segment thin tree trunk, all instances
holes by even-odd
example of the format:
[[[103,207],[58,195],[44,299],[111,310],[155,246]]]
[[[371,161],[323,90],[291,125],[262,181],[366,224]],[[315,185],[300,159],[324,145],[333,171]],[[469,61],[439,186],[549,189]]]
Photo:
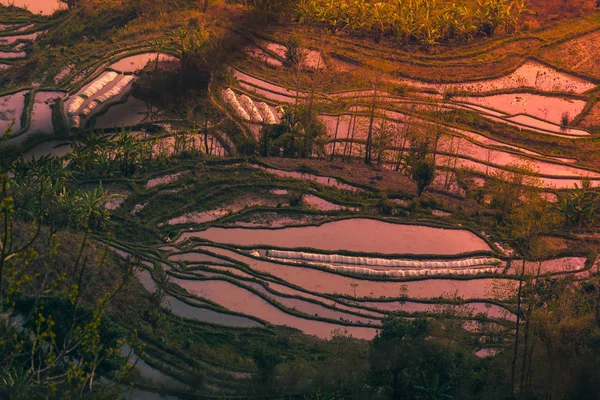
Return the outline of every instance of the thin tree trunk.
[[[460,147],[461,140],[459,137],[458,139],[456,151],[454,158],[453,172],[456,176],[457,164],[459,151]]]
[[[525,382],[527,369],[528,355],[529,350],[528,349],[531,325],[531,318],[533,309],[535,302],[535,288],[541,272],[542,261],[538,261],[538,266],[535,279],[531,285],[531,292],[529,298],[529,302],[527,312],[527,317],[525,325],[524,336],[524,349],[522,359],[522,367],[520,381],[520,388],[523,389]]]
[[[208,120],[206,117],[204,125],[204,139],[205,149],[208,155],[211,155],[211,152],[208,147]]]
[[[352,130],[352,134],[350,139],[349,150],[349,156],[348,154],[349,160],[350,160],[352,156],[352,152],[353,148],[355,133],[357,121],[357,116],[355,116],[354,120],[354,124]]]
[[[521,360],[522,367],[519,387],[523,389],[526,373],[526,368],[528,357],[528,346],[530,330],[531,325],[530,320],[532,312],[534,299],[530,299],[530,303],[528,305],[527,310],[527,314],[525,323],[524,332],[523,346],[524,348],[522,356],[522,362]]]
[[[511,374],[512,396],[514,398],[517,391],[515,390],[516,378],[516,365],[518,353],[519,339],[520,330],[521,314],[521,296],[523,279],[525,271],[525,266],[526,262],[523,258],[522,265],[522,270],[519,279],[519,285],[517,295],[516,325],[515,334],[515,341],[511,365]]]
[[[336,145],[338,133],[339,125],[340,123],[341,113],[338,113],[335,132],[333,144],[331,156],[331,161],[335,160],[334,159]]]
[[[342,160],[342,162],[344,162],[346,158],[346,155],[349,144],[350,133],[352,128],[353,118],[355,118],[355,116],[353,112],[350,116],[350,120],[349,122],[346,140],[344,144],[344,150]]]
[[[369,125],[367,138],[365,152],[365,164],[371,164],[371,151],[372,137],[374,121],[375,108],[375,104],[377,95],[377,89],[375,86],[373,94],[371,105]]]
[[[396,171],[399,171],[401,166],[402,161],[405,150],[407,140],[407,135],[405,135],[403,139],[402,146],[402,147],[400,150],[397,164],[396,169]]]
[[[532,367],[533,363],[532,363],[535,345],[536,344],[535,337],[532,336],[532,340],[530,348],[530,354],[528,359],[527,372],[527,387],[529,391],[531,391],[532,381],[533,369]]]
[[[449,176],[451,168],[450,169],[452,159],[452,155],[454,150],[454,137],[451,138],[450,150],[450,154],[448,155],[448,159],[446,173],[445,181],[444,186],[444,188],[446,191],[449,185]]]

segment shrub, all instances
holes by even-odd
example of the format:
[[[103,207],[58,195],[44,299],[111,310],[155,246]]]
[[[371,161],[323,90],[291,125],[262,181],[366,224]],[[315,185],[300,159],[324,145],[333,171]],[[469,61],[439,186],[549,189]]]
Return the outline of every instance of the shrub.
[[[570,117],[568,113],[566,112],[564,112],[561,117],[561,125],[562,127],[566,127],[569,125],[570,121]]]
[[[302,53],[300,39],[296,36],[292,35],[285,44],[286,50],[286,59],[290,64],[295,65],[299,65],[302,59]]]
[[[309,165],[305,163],[302,163],[295,169],[299,172],[310,174],[316,174],[319,172],[313,168]]]
[[[256,155],[258,151],[258,143],[254,140],[245,136],[240,134],[234,137],[233,141],[238,151],[241,156],[246,156],[251,157]]]
[[[295,190],[290,192],[289,205],[293,207],[297,207],[302,205],[303,203],[304,192],[301,190]]]
[[[394,205],[387,197],[383,197],[378,201],[377,205],[377,209],[380,214],[385,215],[392,215]]]

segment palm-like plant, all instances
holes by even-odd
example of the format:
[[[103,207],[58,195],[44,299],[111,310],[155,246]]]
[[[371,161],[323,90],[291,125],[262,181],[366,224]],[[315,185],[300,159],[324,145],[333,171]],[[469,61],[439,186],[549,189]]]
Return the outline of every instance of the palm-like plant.
[[[164,52],[166,48],[167,44],[167,43],[164,39],[160,39],[156,38],[149,41],[148,40],[148,44],[156,54],[155,67],[155,71],[158,71],[159,67],[159,62],[160,54]]]
[[[194,30],[188,30],[181,27],[174,31],[170,31],[166,34],[170,41],[171,46],[176,50],[180,59],[180,69],[179,73],[180,79],[180,85],[182,85],[184,67],[198,62],[202,57],[203,50],[209,44],[209,36],[206,30],[201,26]]]
[[[140,154],[141,154],[139,141],[127,130],[123,129],[114,139],[114,143],[116,148],[115,155],[116,159],[120,161],[119,168],[123,176],[131,176],[136,170],[140,161]]]
[[[191,149],[193,142],[194,144],[194,139],[192,135],[185,131],[181,131],[174,134],[174,154],[178,155],[188,151]]]
[[[380,2],[372,4],[369,8],[369,18],[371,25],[371,31],[373,32],[374,42],[379,43],[385,31],[388,27],[391,19],[391,10],[388,3]]]
[[[469,41],[475,33],[477,29],[471,21],[469,9],[463,4],[452,3],[445,8],[442,12],[439,19],[443,38],[447,40],[457,39],[461,41]]]
[[[0,371],[0,396],[8,398],[29,398],[32,394],[33,388],[31,384],[31,371],[26,369],[6,368],[2,368]]]
[[[179,84],[182,85],[184,64],[187,58],[187,43],[188,31],[179,26],[178,29],[174,31],[170,31],[166,34],[170,41],[170,45],[175,49],[178,54],[180,67],[179,72],[179,76],[180,80]]]
[[[209,33],[201,26],[189,34],[187,40],[187,44],[188,56],[191,62],[197,62],[203,58],[203,50],[208,46],[209,42]]]
[[[79,193],[76,203],[83,221],[87,224],[86,229],[104,229],[110,217],[110,216],[104,205],[108,200],[120,197],[120,195],[107,195],[104,190],[101,182],[98,187],[91,191],[83,191]]]
[[[503,16],[503,10],[505,6],[505,0],[476,0],[476,7],[474,17],[478,27],[478,33],[491,37],[500,23],[502,22]]]
[[[509,4],[504,6],[502,15],[506,33],[513,33],[517,30],[518,23],[522,15],[528,11],[527,5],[525,0],[512,0]]]
[[[556,205],[556,209],[562,216],[566,224],[572,226],[580,227],[584,224],[590,223],[595,217],[596,212],[600,195],[597,190],[593,189],[589,180],[584,180],[580,186],[577,184],[574,185],[574,190],[570,191],[561,197],[560,201]]]
[[[185,29],[181,27],[178,27],[177,30],[169,31],[165,34],[170,40],[170,44],[178,53],[179,58],[182,60],[186,57],[187,46],[187,40],[189,32]]]
[[[499,25],[504,25],[507,33],[515,32],[520,16],[526,11],[525,0],[477,0],[472,8],[461,2],[448,3],[440,0],[396,0],[380,1],[348,0],[301,0],[295,10],[300,22],[322,25],[334,31],[344,30],[353,35],[370,34],[378,42],[387,31],[406,44],[412,41],[417,41],[429,48],[442,40],[468,40],[476,34],[491,36]]]
[[[78,141],[72,144],[73,152],[68,156],[71,160],[71,167],[85,171],[91,170],[94,165],[95,165],[100,154],[105,151],[108,146],[109,148],[109,141],[107,136],[101,133],[97,133],[92,131],[85,135],[83,135]]]

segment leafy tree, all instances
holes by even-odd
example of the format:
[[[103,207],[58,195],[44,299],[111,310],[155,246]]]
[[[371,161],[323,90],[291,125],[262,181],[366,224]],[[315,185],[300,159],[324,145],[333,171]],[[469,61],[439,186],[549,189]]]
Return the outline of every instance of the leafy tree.
[[[110,385],[104,385],[100,391],[95,383],[100,374],[109,376],[117,368],[129,369],[126,364],[118,361],[118,347],[123,343],[120,339],[121,334],[112,327],[106,317],[106,308],[125,280],[115,284],[98,281],[91,275],[90,266],[94,264],[93,273],[101,273],[108,249],[104,248],[104,255],[98,256],[85,235],[79,245],[79,249],[68,268],[57,262],[59,244],[54,235],[48,235],[38,222],[32,228],[16,219],[11,180],[4,174],[0,202],[0,335],[0,397],[15,399],[46,398],[81,398],[88,395],[95,398],[114,398],[119,390]],[[89,205],[87,223],[92,223],[96,203],[83,201]],[[100,197],[93,193],[90,198]],[[68,252],[69,256],[73,258],[73,252]],[[111,285],[109,292],[103,291]]]
[[[382,119],[374,128],[372,145],[371,147],[372,151],[372,155],[376,160],[377,165],[381,165],[383,162],[387,161],[386,153],[391,146],[393,140],[396,133],[396,128],[395,130],[394,124],[388,122]]]
[[[324,125],[316,116],[308,117],[306,115],[308,111],[306,107],[286,107],[279,124],[265,126],[262,131],[260,141],[261,153],[265,156],[280,156],[294,158],[307,158],[316,154],[322,157],[325,153],[325,146],[327,142],[326,130]]]
[[[425,340],[431,329],[429,322],[423,319],[417,319],[413,321],[393,317],[384,320],[382,328],[372,342],[369,358],[371,367],[370,375],[372,384],[390,393],[391,399],[402,399],[404,393],[410,385],[410,369],[418,368],[424,357],[428,344]]]
[[[420,197],[425,189],[432,184],[435,178],[435,165],[433,161],[424,159],[422,160],[416,161],[412,168],[412,172],[411,176],[412,180],[416,183],[417,187],[417,196]]]
[[[564,221],[564,225],[580,228],[592,225],[595,221],[599,195],[597,189],[592,187],[590,180],[583,180],[580,187],[577,183],[574,185],[574,189],[560,195],[556,208],[560,213]]]
[[[301,64],[304,58],[304,55],[302,47],[302,41],[298,35],[291,35],[285,44],[286,50],[286,54],[285,52],[286,59],[291,65],[298,66]]]
[[[126,177],[133,175],[137,169],[141,167],[142,153],[143,155],[142,143],[134,136],[128,130],[122,129],[122,131],[114,137],[112,141],[115,153],[114,159],[119,161],[119,169],[122,175]]]
[[[185,29],[180,26],[177,30],[169,31],[166,34],[170,45],[177,53],[180,60],[179,81],[180,87],[183,87],[183,76],[185,68],[198,68],[201,61],[204,61],[204,49],[209,45],[209,35],[206,29],[202,26],[189,29]]]
[[[529,306],[525,308],[526,313],[523,312],[523,301],[524,287],[531,290],[532,281],[526,278],[526,260],[540,261],[539,266],[544,256],[543,235],[549,232],[556,223],[555,215],[551,211],[552,206],[541,196],[539,188],[534,186],[528,186],[521,188],[517,202],[503,221],[502,231],[504,236],[521,260],[521,269],[519,275],[519,282],[516,295],[516,320],[515,337],[511,367],[511,385],[516,391],[518,387],[516,380],[518,354],[521,336],[521,321],[525,319],[525,326],[524,347],[527,352],[530,324],[530,317],[535,302],[535,298],[529,297]],[[527,359],[526,351],[522,362],[525,364]]]
[[[425,395],[427,399],[433,400],[452,399],[453,397],[443,392],[447,389],[448,385],[440,385],[440,374],[435,374],[430,384],[426,386],[416,386],[416,389],[421,392]]]
[[[535,172],[530,164],[509,164],[507,170],[498,170],[491,174],[491,179],[488,180],[485,185],[486,192],[491,195],[491,199],[490,206],[496,210],[496,216],[498,223],[502,223],[512,210],[516,210],[525,198],[530,198],[526,195],[531,195],[535,197],[539,190],[527,190],[531,188],[539,188],[540,184],[540,180],[535,176]]]
[[[260,346],[253,351],[252,357],[257,370],[257,385],[254,387],[258,394],[264,394],[269,392],[269,382],[273,379],[276,367],[282,362],[280,355],[272,349],[265,346]]]
[[[600,360],[600,331],[595,317],[598,300],[598,278],[594,277],[584,285],[575,285],[569,277],[547,280],[537,288],[540,304],[531,316],[532,334],[531,344],[527,350],[530,354],[527,364],[523,365],[525,377],[521,390],[524,396],[539,398],[567,398],[589,400],[596,398],[599,390],[600,375],[596,366]]]
[[[433,154],[434,150],[434,143],[426,130],[413,130],[408,133],[409,136],[410,146],[404,160],[405,167],[410,177],[417,186],[417,195],[420,197],[424,190],[434,181],[436,171],[435,158]]]

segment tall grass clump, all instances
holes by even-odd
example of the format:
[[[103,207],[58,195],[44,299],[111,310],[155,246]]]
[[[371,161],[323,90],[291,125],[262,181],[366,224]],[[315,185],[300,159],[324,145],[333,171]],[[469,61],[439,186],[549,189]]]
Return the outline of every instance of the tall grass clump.
[[[384,37],[390,37],[402,44],[416,43],[428,48],[443,42],[466,42],[478,36],[491,36],[500,28],[510,34],[517,30],[520,18],[527,9],[525,0],[482,0],[450,2],[442,0],[391,0],[387,1],[357,0],[300,0],[296,9],[297,20],[304,23],[323,26],[335,32],[343,32],[355,36],[371,36],[377,43]]]

